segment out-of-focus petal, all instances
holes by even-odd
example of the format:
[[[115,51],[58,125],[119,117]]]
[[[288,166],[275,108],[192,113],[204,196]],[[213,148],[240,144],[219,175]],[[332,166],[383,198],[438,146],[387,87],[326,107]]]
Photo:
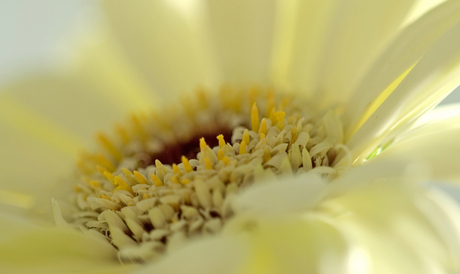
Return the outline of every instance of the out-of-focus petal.
[[[219,60],[223,67],[224,77],[224,81],[240,84],[253,84],[268,83],[269,65],[273,41],[273,36],[275,5],[275,0],[238,0],[234,1],[218,0],[207,0],[209,11],[209,25],[211,29],[211,33],[215,40]]]
[[[295,90],[317,92],[320,97],[328,101],[342,102],[348,98],[352,89],[363,75],[366,69],[382,50],[392,37],[411,7],[414,1],[402,1],[298,1],[297,6],[290,9],[283,20],[290,20],[291,24],[285,24],[286,29],[279,31],[280,37],[276,37],[283,45],[274,53],[283,56],[284,65],[278,66],[275,61],[274,71],[283,70],[276,73],[281,84]],[[280,36],[286,32],[286,37]],[[273,58],[279,58],[276,54]]]
[[[248,248],[244,237],[239,236],[225,235],[219,235],[213,238],[201,239],[188,245],[181,249],[169,254],[160,261],[152,263],[143,267],[137,274],[158,273],[196,273],[209,274],[220,273],[225,274],[242,273],[238,271],[245,264],[248,253]]]
[[[346,111],[344,115],[346,130],[346,137],[350,138],[356,131],[396,88],[414,66],[430,48],[440,36],[456,23],[460,21],[460,2],[456,1],[447,1],[446,3],[434,9],[406,28],[399,34],[385,51],[370,68],[360,85],[358,86],[353,95],[348,102]]]
[[[381,143],[384,138],[410,126],[418,117],[436,105],[456,87],[460,84],[460,49],[460,24],[459,22],[443,35],[409,73],[401,83],[366,121],[351,138],[347,144],[351,150],[354,158],[358,163],[368,156],[375,147]]]
[[[454,273],[458,271],[460,266],[457,259],[459,255],[460,240],[458,236],[460,227],[455,218],[459,217],[459,208],[452,203],[448,205],[443,202],[449,198],[436,191],[430,189],[426,190],[415,185],[410,186],[397,179],[381,180],[355,190],[346,192],[324,203],[320,208],[336,216],[344,232],[369,259],[372,273],[439,273]]]
[[[214,87],[220,71],[216,68],[212,48],[202,22],[204,16],[199,1],[187,0],[180,4],[188,7],[187,14],[178,8],[175,1],[144,1],[104,1],[110,25],[110,29],[122,47],[123,51],[132,62],[143,79],[146,79],[157,92],[166,96],[189,90],[199,85]]]
[[[120,273],[120,269],[126,271],[130,269],[135,269],[137,266],[125,267],[120,266],[117,258],[116,251],[110,244],[99,239],[90,237],[76,231],[67,229],[51,228],[45,228],[32,225],[18,219],[9,217],[4,215],[0,215],[0,229],[2,232],[0,239],[0,268],[2,273],[75,273],[75,271],[81,271],[81,273],[97,273],[100,271],[103,273]]]

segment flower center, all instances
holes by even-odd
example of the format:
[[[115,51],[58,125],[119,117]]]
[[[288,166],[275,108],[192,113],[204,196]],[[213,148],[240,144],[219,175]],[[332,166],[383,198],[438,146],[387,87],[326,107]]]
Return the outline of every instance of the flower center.
[[[241,190],[255,183],[263,183],[265,178],[309,172],[317,172],[326,177],[334,177],[337,171],[332,166],[338,150],[343,148],[342,124],[335,114],[328,112],[318,117],[312,116],[302,98],[276,95],[271,90],[265,91],[253,89],[249,92],[223,89],[220,94],[208,95],[204,92],[197,92],[195,97],[183,101],[179,107],[168,105],[159,112],[132,116],[128,123],[116,127],[115,136],[110,138],[103,134],[98,135],[99,148],[95,153],[83,152],[77,164],[79,171],[74,184],[76,203],[81,212],[74,215],[74,225],[98,232],[117,248],[121,260],[143,262],[154,258],[198,236],[218,233],[233,214],[231,200]]]

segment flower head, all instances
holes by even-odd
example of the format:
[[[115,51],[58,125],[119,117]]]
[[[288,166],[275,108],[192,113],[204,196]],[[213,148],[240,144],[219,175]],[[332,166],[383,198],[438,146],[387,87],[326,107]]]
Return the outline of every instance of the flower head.
[[[75,56],[59,73],[34,78],[8,86],[2,96],[1,120],[5,126],[5,175],[10,176],[1,186],[0,201],[12,217],[2,217],[5,234],[0,250],[7,251],[2,263],[9,272],[19,266],[14,248],[20,247],[28,258],[43,252],[42,260],[31,260],[31,268],[64,271],[82,270],[159,272],[189,270],[193,272],[303,273],[307,272],[354,273],[430,273],[434,271],[457,271],[460,246],[457,205],[439,190],[419,184],[423,180],[460,180],[456,167],[458,121],[455,108],[434,112],[417,122],[420,116],[429,111],[460,83],[460,1],[449,1],[439,4],[409,1],[250,1],[188,1],[104,2],[106,22],[75,44]],[[128,110],[134,113],[125,123],[117,123],[114,134],[97,133],[98,147],[80,153],[75,174],[66,176],[64,164],[90,135],[117,120]],[[46,216],[52,214],[58,228],[43,228]],[[66,263],[51,264],[62,253]],[[205,86],[192,94],[178,92],[195,89],[197,85]],[[40,220],[40,227],[26,225],[31,220]],[[145,265],[130,264],[123,269],[119,263],[152,263]],[[18,221],[17,216],[26,216],[27,222]]]

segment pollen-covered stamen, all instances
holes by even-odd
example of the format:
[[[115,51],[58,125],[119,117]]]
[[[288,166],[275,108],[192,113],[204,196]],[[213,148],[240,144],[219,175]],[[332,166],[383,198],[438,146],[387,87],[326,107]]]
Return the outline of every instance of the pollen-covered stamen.
[[[317,172],[328,178],[334,177],[337,172],[331,165],[337,149],[343,149],[341,121],[331,112],[314,119],[300,98],[293,100],[275,96],[272,90],[265,92],[253,89],[250,93],[226,91],[217,96],[207,96],[201,92],[197,97],[198,101],[176,109],[169,107],[158,115],[144,116],[132,116],[127,126],[118,125],[116,129],[118,140],[100,134],[97,139],[101,147],[100,152],[83,154],[78,166],[80,173],[75,185],[76,203],[82,212],[75,215],[75,224],[81,228],[98,231],[120,250],[119,256],[122,260],[145,261],[174,248],[199,235],[217,233],[233,215],[231,205],[232,197],[247,186],[277,176],[308,172]]]

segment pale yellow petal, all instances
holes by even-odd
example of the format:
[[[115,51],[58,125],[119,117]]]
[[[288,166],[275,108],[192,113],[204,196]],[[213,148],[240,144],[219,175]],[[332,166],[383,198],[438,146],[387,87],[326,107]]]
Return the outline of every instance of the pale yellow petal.
[[[398,35],[381,56],[375,61],[366,74],[364,79],[354,92],[347,105],[349,106],[346,110],[344,117],[346,129],[346,137],[349,139],[364,122],[388,97],[408,74],[414,66],[436,41],[444,33],[457,22],[460,21],[460,2],[456,1],[447,1],[446,3],[434,9],[406,28]]]
[[[412,5],[414,0],[402,1],[298,1],[298,8],[293,8],[288,16],[295,17],[297,21],[294,25],[296,35],[289,35],[283,50],[290,50],[289,65],[280,67],[289,71],[283,72],[285,76],[282,83],[295,90],[306,92],[310,91],[317,92],[320,97],[328,102],[341,101],[348,99],[352,90],[367,68],[383,49],[392,37]],[[290,30],[286,33],[294,32]]]
[[[74,158],[72,154],[60,149],[53,141],[59,141],[60,136],[56,136],[55,140],[52,136],[47,136],[48,132],[44,132],[45,136],[40,136],[40,132],[32,132],[7,124],[0,120],[1,141],[0,166],[0,172],[2,175],[0,182],[0,206],[18,214],[27,214],[29,210],[33,210],[35,214],[47,213],[50,218],[50,199],[60,185],[60,180],[69,172]],[[36,131],[41,131],[40,125],[37,125]]]
[[[8,106],[2,111],[3,121],[7,117],[20,127],[32,125],[36,127],[40,127],[45,131],[50,132],[52,126],[66,133],[53,134],[57,139],[65,135],[74,142],[74,148],[89,144],[96,130],[110,130],[115,121],[123,118],[126,113],[126,109],[120,110],[111,98],[101,92],[102,87],[93,85],[76,75],[42,74],[0,87],[1,104]],[[15,111],[22,112],[19,116]],[[59,141],[55,144],[59,147]]]
[[[246,233],[248,237],[246,241],[250,248],[250,253],[247,258],[247,263],[241,267],[239,273],[332,273],[349,273],[348,258],[348,241],[342,233],[334,220],[317,214],[295,215],[287,213],[285,216],[277,215],[261,217],[260,215],[237,216],[232,222],[228,224],[227,233]]]
[[[117,252],[108,242],[102,241],[97,238],[88,237],[81,233],[73,230],[60,229],[51,227],[44,228],[28,224],[26,222],[3,215],[0,215],[1,220],[0,224],[2,235],[0,238],[0,272],[5,273],[73,273],[81,271],[83,273],[96,273],[99,271],[106,271],[110,270],[116,272],[123,268],[118,261],[117,256]],[[130,269],[132,270],[136,268],[131,266],[124,269],[125,271]]]
[[[270,56],[273,42],[273,36],[275,5],[275,0],[239,0],[235,1],[217,0],[206,1],[209,6],[209,24],[211,29],[211,33],[215,41],[218,54],[219,60],[223,67],[224,75],[224,81],[232,83],[243,84],[263,84],[267,83],[268,79]]]
[[[110,30],[122,47],[124,53],[134,65],[141,77],[147,81],[159,95],[168,96],[193,89],[199,85],[214,86],[219,73],[214,64],[213,50],[210,46],[202,20],[203,20],[202,8],[197,1],[188,1],[182,5],[188,8],[187,13],[180,7],[179,2],[169,1],[145,1],[103,1],[110,26]]]
[[[435,271],[456,273],[460,266],[457,261],[460,245],[458,220],[455,224],[453,219],[460,217],[458,206],[442,204],[448,198],[433,190],[426,190],[414,185],[407,185],[402,181],[395,179],[376,182],[333,198],[322,205],[322,210],[335,215],[340,223],[344,232],[370,259],[370,265],[375,273],[439,273]]]
[[[408,129],[414,121],[424,113],[435,106],[456,87],[460,82],[460,24],[459,22],[443,35],[409,73],[407,76],[395,90],[379,107],[362,126],[351,138],[347,144],[351,150],[354,158],[358,163],[370,154],[372,150],[383,141],[386,143],[394,138],[398,134],[403,131]]]
[[[225,274],[240,273],[239,270],[246,260],[248,253],[248,247],[245,242],[245,238],[241,236],[231,235],[219,235],[212,238],[202,238],[190,244],[179,250],[174,251],[159,261],[146,265],[139,271],[135,274],[160,273],[196,273],[209,274],[220,273]]]
[[[317,175],[313,174],[305,174],[295,177],[287,177],[277,180],[269,182],[261,182],[249,188],[238,196],[232,203],[232,207],[235,212],[257,212],[261,213],[288,212],[296,212],[313,208],[325,196],[327,189],[327,183]]]

